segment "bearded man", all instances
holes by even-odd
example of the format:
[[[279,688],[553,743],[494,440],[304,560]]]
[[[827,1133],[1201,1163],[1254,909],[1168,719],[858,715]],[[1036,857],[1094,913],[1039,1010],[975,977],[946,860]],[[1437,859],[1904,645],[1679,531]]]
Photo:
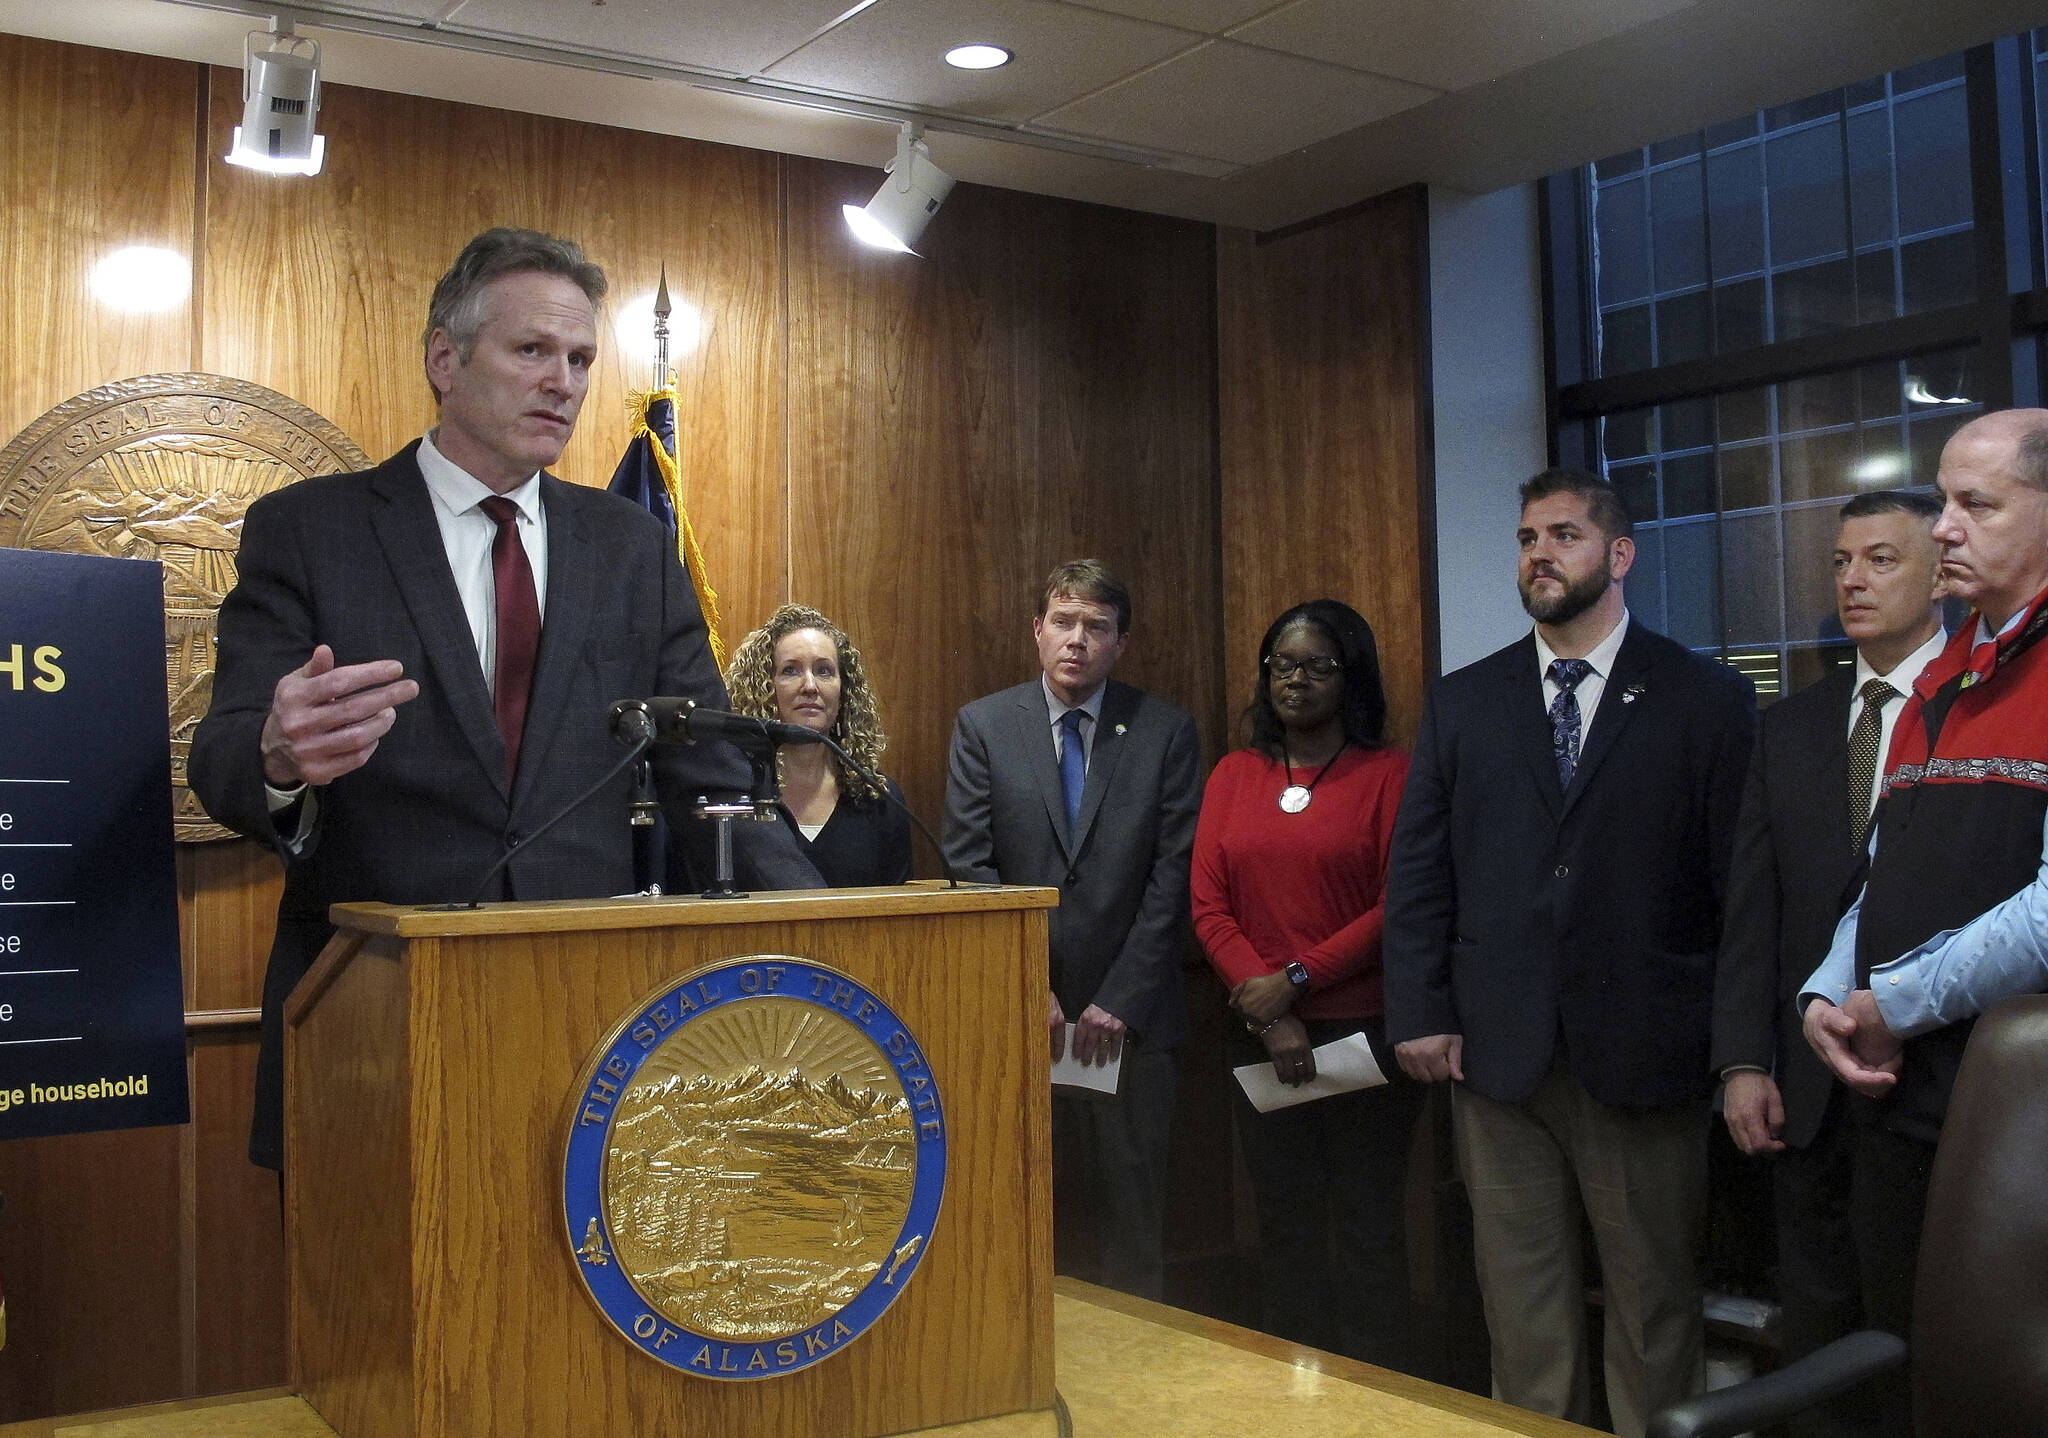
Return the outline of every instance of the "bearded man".
[[[1735,823],[1755,725],[1754,689],[1742,675],[1631,622],[1622,585],[1635,559],[1631,519],[1615,490],[1591,474],[1558,468],[1521,486],[1519,589],[1535,630],[1511,646],[1437,681],[1429,694],[1393,841],[1384,944],[1387,1030],[1404,1070],[1421,1082],[1452,1082],[1455,1149],[1473,1206],[1476,1258],[1491,1337],[1495,1394],[1505,1401],[1584,1424],[1593,1418],[1579,1234],[1583,1212],[1595,1236],[1604,1294],[1604,1376],[1614,1431],[1638,1436],[1657,1407],[1698,1390],[1702,1366],[1702,1310],[1694,1258],[1705,1191],[1714,972]]]

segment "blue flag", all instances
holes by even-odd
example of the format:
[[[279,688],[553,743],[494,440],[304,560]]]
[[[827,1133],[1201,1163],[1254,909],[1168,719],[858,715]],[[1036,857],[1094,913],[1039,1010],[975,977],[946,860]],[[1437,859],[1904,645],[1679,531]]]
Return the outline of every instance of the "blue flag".
[[[681,498],[675,439],[675,390],[669,387],[633,397],[634,421],[632,436],[608,488],[642,506],[662,520],[693,583],[705,621],[714,660],[722,670],[726,656],[720,628],[717,593],[709,582],[702,553]]]

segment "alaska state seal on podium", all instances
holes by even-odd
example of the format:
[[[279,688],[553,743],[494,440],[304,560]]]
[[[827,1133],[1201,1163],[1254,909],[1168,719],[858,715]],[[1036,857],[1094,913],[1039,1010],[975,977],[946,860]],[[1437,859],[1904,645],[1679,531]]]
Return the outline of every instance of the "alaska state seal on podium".
[[[930,1243],[946,1182],[946,1128],[938,1091],[915,1038],[881,998],[834,968],[786,955],[750,955],[684,974],[636,1005],[589,1057],[570,1106],[563,1176],[564,1231],[584,1287],[610,1324],[641,1353],[686,1373],[726,1380],[768,1379],[823,1361],[859,1338],[903,1292]]]

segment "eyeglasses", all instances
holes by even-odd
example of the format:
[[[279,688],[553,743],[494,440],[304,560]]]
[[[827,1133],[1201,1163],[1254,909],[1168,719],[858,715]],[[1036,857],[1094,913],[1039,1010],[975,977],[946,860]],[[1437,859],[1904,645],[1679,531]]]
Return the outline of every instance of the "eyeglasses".
[[[1262,665],[1273,678],[1283,680],[1289,678],[1299,669],[1305,669],[1309,677],[1315,680],[1326,680],[1340,672],[1342,666],[1338,661],[1324,656],[1316,656],[1299,661],[1290,656],[1275,653],[1267,656]]]

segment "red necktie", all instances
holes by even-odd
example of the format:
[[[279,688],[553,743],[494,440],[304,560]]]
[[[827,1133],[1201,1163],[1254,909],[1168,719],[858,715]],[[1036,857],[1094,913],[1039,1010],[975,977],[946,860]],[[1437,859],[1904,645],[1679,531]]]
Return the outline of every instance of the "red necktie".
[[[506,775],[508,783],[516,771],[541,624],[532,569],[517,530],[518,505],[501,495],[481,500],[481,507],[498,527],[492,549],[495,591],[496,644],[493,694],[495,715],[506,749]]]

